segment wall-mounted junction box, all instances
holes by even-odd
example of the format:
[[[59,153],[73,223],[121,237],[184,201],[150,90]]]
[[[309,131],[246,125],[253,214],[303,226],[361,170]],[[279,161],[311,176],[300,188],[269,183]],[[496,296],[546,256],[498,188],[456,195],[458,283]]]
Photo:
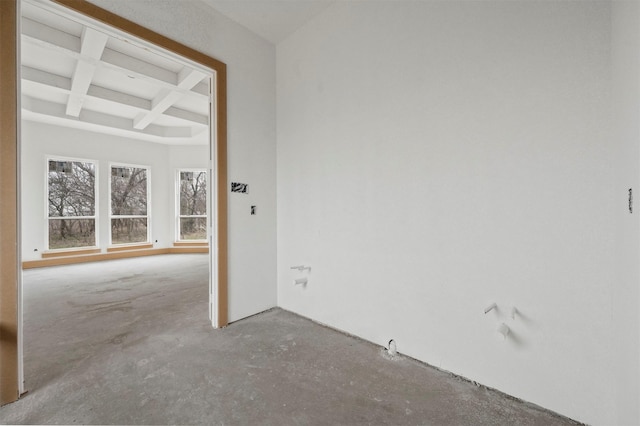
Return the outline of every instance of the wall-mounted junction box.
[[[235,182],[231,182],[231,192],[236,193],[241,193],[248,194],[248,184]]]

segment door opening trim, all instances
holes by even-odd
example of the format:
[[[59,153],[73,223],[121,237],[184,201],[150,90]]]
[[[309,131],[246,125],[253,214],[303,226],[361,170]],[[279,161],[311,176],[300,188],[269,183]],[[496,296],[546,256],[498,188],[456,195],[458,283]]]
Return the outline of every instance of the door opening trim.
[[[18,5],[17,0],[0,2],[0,169],[0,406],[18,399],[20,386],[18,333],[19,299],[18,294],[19,288],[18,205],[18,151],[19,147],[18,140],[18,51],[17,47],[18,37]]]

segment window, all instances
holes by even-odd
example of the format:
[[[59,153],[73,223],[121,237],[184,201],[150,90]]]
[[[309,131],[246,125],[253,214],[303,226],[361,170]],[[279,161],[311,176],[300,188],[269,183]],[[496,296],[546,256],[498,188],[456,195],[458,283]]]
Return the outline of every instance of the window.
[[[96,169],[95,163],[88,161],[78,161],[54,159],[48,159],[48,249],[76,248],[96,246]]]
[[[148,242],[148,220],[149,216],[148,207],[148,169],[144,167],[111,165],[111,209],[111,244],[123,244]]]
[[[207,240],[207,211],[206,207],[207,179],[207,172],[202,170],[192,171],[181,170],[178,174],[179,176],[179,189],[178,240]]]

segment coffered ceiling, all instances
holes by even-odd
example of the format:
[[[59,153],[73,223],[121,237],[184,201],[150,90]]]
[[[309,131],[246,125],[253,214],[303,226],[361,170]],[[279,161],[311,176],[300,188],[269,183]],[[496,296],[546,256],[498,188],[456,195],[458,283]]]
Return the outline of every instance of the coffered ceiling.
[[[162,53],[138,46],[130,40],[104,32],[102,28],[82,24],[60,14],[55,9],[41,8],[39,4],[24,1],[22,5],[21,38],[22,119],[167,144],[208,144],[210,78],[207,72],[185,62],[180,62]]]

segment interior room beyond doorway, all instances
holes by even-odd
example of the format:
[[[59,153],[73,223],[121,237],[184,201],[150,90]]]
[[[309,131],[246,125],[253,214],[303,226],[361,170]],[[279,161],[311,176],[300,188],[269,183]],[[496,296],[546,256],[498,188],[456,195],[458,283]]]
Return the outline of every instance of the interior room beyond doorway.
[[[26,268],[72,262],[175,252],[206,252],[208,241],[207,199],[211,196],[208,173],[211,134],[210,99],[212,76],[206,69],[100,27],[39,2],[23,1],[22,6],[21,66],[22,88],[21,168],[22,173],[22,259]]]

